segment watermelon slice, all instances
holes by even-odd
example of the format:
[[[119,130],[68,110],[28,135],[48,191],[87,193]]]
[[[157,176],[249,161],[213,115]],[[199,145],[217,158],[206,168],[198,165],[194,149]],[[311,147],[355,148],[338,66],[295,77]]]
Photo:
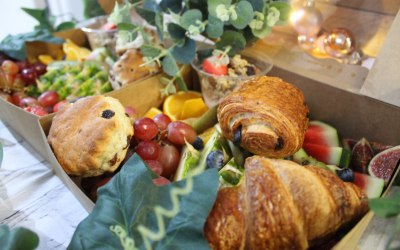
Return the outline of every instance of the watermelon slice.
[[[331,147],[320,145],[308,143],[304,143],[306,144],[303,144],[303,148],[307,153],[309,155],[322,162],[326,164],[334,165],[344,167],[348,167],[350,162],[351,156],[351,152],[341,147]]]
[[[327,124],[320,121],[311,121],[307,130],[305,134],[304,143],[309,143],[313,144],[326,146],[331,147],[339,147],[339,139],[337,131],[335,128]]]
[[[383,179],[374,177],[369,175],[360,173],[354,172],[355,176],[354,183],[359,187],[365,192],[369,199],[376,198],[380,197],[383,191],[384,185],[385,183]]]

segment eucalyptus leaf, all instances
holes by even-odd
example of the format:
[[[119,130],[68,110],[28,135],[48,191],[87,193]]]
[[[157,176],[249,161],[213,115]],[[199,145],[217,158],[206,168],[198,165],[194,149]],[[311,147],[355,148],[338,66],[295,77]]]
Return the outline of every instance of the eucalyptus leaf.
[[[64,40],[53,36],[48,30],[36,30],[31,32],[15,35],[9,35],[3,39],[0,43],[0,51],[4,53],[8,56],[17,60],[26,60],[26,51],[25,42],[34,41],[42,41],[44,42],[60,44],[64,42]]]
[[[191,10],[189,10],[185,12],[184,13],[180,19],[180,24],[183,28],[188,29],[190,25],[196,25],[196,22],[197,20],[202,21],[202,14],[199,10],[195,9]]]
[[[228,7],[230,6],[232,1],[230,0],[208,0],[208,3],[207,1],[209,15],[214,16],[212,17],[217,17],[217,13],[216,10],[218,5],[224,5]]]
[[[68,22],[64,22],[60,24],[56,27],[56,31],[60,31],[65,30],[74,29],[76,24],[75,22],[70,21]]]
[[[209,15],[208,23],[207,24],[206,29],[206,33],[210,38],[214,38],[214,39],[218,38],[223,34],[224,28],[224,23],[216,17]]]
[[[274,1],[276,2],[271,2],[269,5],[269,7],[274,7],[279,10],[280,14],[279,19],[280,23],[278,24],[285,24],[288,20],[289,22],[291,11],[291,7],[289,3],[281,1]]]
[[[252,21],[253,17],[254,14],[252,5],[249,2],[245,1],[240,1],[237,5],[236,3],[235,9],[237,16],[237,18],[233,20],[231,20],[231,24],[237,29],[242,29],[244,28]]]
[[[168,33],[169,33],[174,42],[179,43],[181,43],[186,37],[185,32],[186,34],[186,30],[179,25],[174,23],[169,23],[167,26]]]
[[[164,25],[163,14],[161,12],[157,12],[155,16],[155,23],[157,31],[158,37],[159,37],[162,42],[164,38]]]
[[[121,30],[131,31],[137,28],[137,26],[131,23],[118,23],[117,26],[118,30],[122,31]]]
[[[170,54],[168,54],[163,58],[162,63],[162,67],[164,72],[170,76],[174,77],[175,76],[178,74],[179,70],[178,66],[177,65],[176,61],[172,55]]]
[[[174,58],[180,63],[184,64],[188,64],[192,62],[195,57],[196,53],[196,44],[194,40],[192,39],[187,38],[184,43],[183,46],[175,46],[172,50],[171,52]]]
[[[400,214],[400,195],[399,193],[387,198],[380,198],[370,199],[369,201],[369,205],[376,215],[383,217],[392,217]]]
[[[143,45],[142,45],[140,49],[143,56],[146,57],[153,58],[158,57],[161,53],[162,52],[161,49],[154,47],[150,45],[145,44]]]
[[[143,8],[150,11],[155,13],[160,12],[162,11],[157,1],[155,0],[144,0],[143,4]]]
[[[0,225],[0,245],[2,249],[7,250],[21,249],[28,250],[32,250],[37,248],[39,244],[39,238],[36,233],[28,229],[20,227],[15,228],[10,230],[7,225]]]
[[[203,233],[204,223],[214,203],[218,189],[218,175],[216,169],[208,170],[198,176],[161,187],[153,185],[152,179],[143,161],[135,153],[116,175],[104,186],[99,189],[97,202],[91,214],[78,225],[68,249],[171,249],[210,249]],[[150,232],[159,233],[157,239],[151,239]]]
[[[160,2],[160,6],[161,8],[164,12],[168,12],[170,10],[175,13],[179,13],[182,9],[182,5],[183,1],[181,0],[163,0]]]
[[[265,37],[272,32],[272,28],[268,25],[268,23],[266,19],[264,21],[261,29],[253,29],[252,27],[252,32],[254,36],[261,39]]]
[[[228,52],[229,56],[233,56],[245,48],[246,44],[246,40],[242,34],[236,31],[230,30],[226,30],[221,37],[220,42],[219,40],[216,44],[217,49],[221,50],[225,50],[227,46],[231,46],[231,50]]]
[[[139,7],[136,7],[136,12],[145,20],[151,25],[155,25],[155,15],[156,13],[152,11]]]
[[[83,0],[84,8],[84,17],[87,19],[93,17],[104,15],[105,15],[105,13],[101,6],[98,2],[98,0]]]
[[[252,6],[253,7],[253,11],[255,11],[262,12],[264,8],[265,3],[264,2],[263,0],[247,0]]]
[[[110,22],[117,25],[121,23],[130,23],[131,21],[131,6],[128,4],[120,4],[116,3],[111,14],[109,15],[108,20]]]

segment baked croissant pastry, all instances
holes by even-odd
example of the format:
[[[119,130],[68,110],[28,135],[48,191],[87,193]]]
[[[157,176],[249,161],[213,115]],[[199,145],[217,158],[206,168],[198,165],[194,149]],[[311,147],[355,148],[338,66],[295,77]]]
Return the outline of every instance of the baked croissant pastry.
[[[308,122],[308,110],[302,92],[294,86],[277,77],[260,76],[246,82],[237,90],[231,93],[226,96],[220,101],[217,113],[219,122],[224,136],[253,154],[267,156],[273,158],[280,158],[294,154],[301,148]]]
[[[270,159],[260,156],[254,156],[247,159],[245,163],[245,180],[237,187],[220,189],[215,204],[205,224],[205,235],[212,249],[307,249],[310,245],[323,239],[337,231],[341,226],[361,216],[367,212],[368,208],[366,195],[353,183],[344,182],[331,172],[321,168],[311,166],[305,167],[291,161],[276,159]]]

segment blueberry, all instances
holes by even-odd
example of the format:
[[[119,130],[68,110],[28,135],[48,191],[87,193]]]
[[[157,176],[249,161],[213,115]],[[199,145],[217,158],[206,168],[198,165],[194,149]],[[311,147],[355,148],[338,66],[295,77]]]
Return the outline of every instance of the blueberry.
[[[198,150],[202,150],[204,148],[204,144],[203,140],[199,137],[196,137],[195,141],[192,144],[193,147]]]
[[[242,127],[241,125],[235,130],[233,140],[234,145],[239,146],[240,146],[242,133]]]
[[[112,118],[115,114],[115,112],[111,110],[105,110],[103,111],[101,116],[106,119],[108,119]]]
[[[353,182],[355,177],[354,173],[351,169],[347,168],[345,168],[337,171],[337,176],[338,174],[339,178],[346,182]]]
[[[220,150],[216,150],[211,152],[207,155],[206,162],[206,167],[209,168],[215,168],[219,169],[223,167],[224,163],[224,155],[222,151]]]

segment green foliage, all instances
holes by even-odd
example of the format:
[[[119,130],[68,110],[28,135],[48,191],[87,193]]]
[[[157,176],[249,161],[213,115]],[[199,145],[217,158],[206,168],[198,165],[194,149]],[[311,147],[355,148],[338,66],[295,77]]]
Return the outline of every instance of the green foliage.
[[[172,77],[167,85],[170,90],[174,89],[170,86],[171,80],[178,80],[178,75],[172,75],[180,71],[175,68],[182,66],[179,64],[188,64],[193,61],[199,48],[193,39],[205,37],[214,42],[214,48],[224,50],[229,46],[229,55],[231,56],[241,51],[250,43],[257,39],[261,39],[268,35],[271,31],[273,26],[284,23],[288,20],[290,7],[288,3],[281,1],[259,0],[187,0],[183,1],[175,0],[162,0],[159,5],[155,0],[143,0],[143,6],[133,5],[137,13],[151,25],[156,27],[159,39],[155,39],[152,43],[156,43],[154,47],[164,47],[168,44],[164,52],[157,55],[147,56],[152,59],[148,62],[162,62],[163,70]],[[167,23],[162,18],[165,14],[169,14],[172,21]]]
[[[88,19],[94,17],[98,16],[105,15],[105,14],[104,10],[101,7],[97,0],[83,0],[84,6],[84,17]]]
[[[113,177],[109,183],[99,189],[98,194],[98,199],[94,208],[90,215],[78,225],[68,249],[210,249],[203,233],[203,226],[215,200],[218,188],[218,175],[216,170],[209,170],[200,175],[181,181],[172,183],[166,186],[160,187],[153,185],[150,171],[138,155],[133,155],[123,167],[120,172]]]
[[[2,249],[7,250],[15,250],[22,249],[27,250],[36,249],[39,243],[39,239],[37,235],[32,231],[28,229],[20,227],[15,228],[10,230],[7,225],[0,225],[0,245]]]
[[[382,217],[393,217],[399,215],[400,215],[400,193],[398,192],[394,193],[392,197],[388,198],[380,198],[370,199],[369,201],[369,205],[376,215]]]

